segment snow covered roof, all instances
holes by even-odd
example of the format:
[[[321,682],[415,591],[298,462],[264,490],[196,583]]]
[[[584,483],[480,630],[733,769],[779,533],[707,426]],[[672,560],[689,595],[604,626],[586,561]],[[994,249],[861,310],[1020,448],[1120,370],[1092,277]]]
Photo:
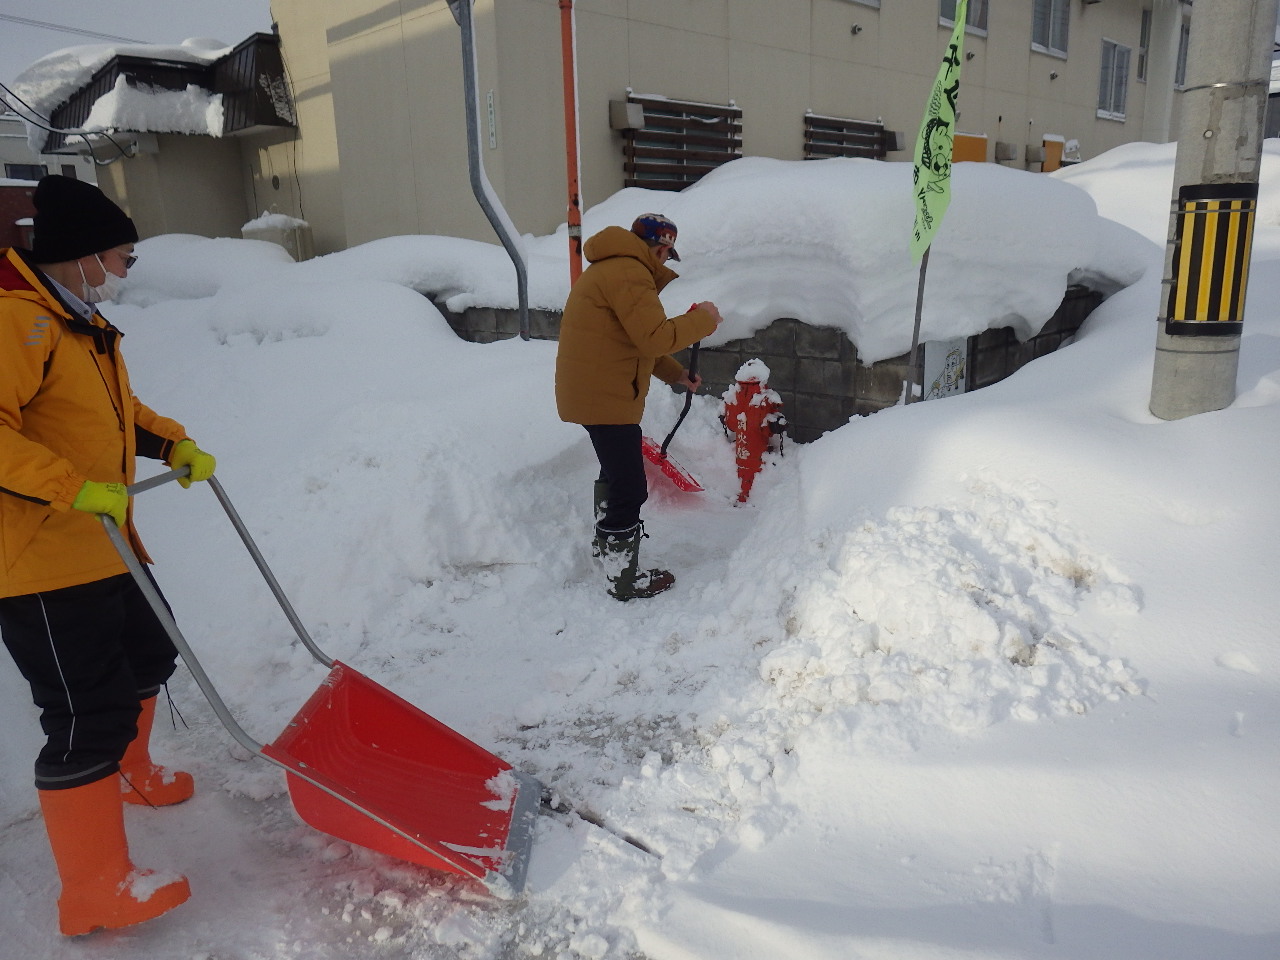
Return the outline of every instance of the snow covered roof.
[[[279,37],[258,32],[234,47],[215,39],[191,38],[178,45],[100,44],[64,48],[38,60],[19,76],[12,87],[30,111],[24,118],[32,148],[38,152],[65,152],[68,136],[61,131],[177,133],[217,137],[262,126],[292,126],[295,120],[279,49]]]

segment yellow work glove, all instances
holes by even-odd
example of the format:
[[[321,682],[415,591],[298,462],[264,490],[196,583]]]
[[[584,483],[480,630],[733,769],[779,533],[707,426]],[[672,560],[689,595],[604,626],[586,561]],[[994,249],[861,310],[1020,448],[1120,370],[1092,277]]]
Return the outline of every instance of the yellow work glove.
[[[190,467],[189,477],[178,478],[178,483],[185,488],[189,488],[192,482],[207,480],[215,471],[216,461],[213,456],[199,449],[193,440],[185,439],[175,444],[169,463],[175,469]]]
[[[74,509],[94,514],[108,514],[114,519],[117,525],[121,527],[125,524],[129,500],[128,488],[124,483],[85,481],[72,504]]]

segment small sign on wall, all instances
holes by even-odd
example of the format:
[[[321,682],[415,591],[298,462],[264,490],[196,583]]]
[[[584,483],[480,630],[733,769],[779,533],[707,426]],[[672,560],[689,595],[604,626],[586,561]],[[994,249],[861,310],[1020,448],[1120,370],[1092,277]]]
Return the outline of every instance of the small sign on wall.
[[[946,341],[932,341],[924,343],[923,383],[924,387],[923,399],[928,400],[965,392],[968,342],[965,337]]]

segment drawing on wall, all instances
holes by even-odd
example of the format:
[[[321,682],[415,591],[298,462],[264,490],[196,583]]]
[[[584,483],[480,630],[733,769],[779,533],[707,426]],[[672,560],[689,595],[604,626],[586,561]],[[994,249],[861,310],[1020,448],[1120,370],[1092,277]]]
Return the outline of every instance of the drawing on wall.
[[[927,400],[965,392],[967,340],[959,339],[938,343],[927,343],[925,347],[924,383],[928,385],[923,398]]]

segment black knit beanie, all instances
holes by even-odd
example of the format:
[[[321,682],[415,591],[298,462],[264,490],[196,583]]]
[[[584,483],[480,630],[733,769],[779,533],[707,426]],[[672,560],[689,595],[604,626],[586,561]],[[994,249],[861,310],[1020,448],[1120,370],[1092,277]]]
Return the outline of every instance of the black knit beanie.
[[[48,264],[72,261],[130,243],[137,243],[139,236],[133,221],[96,186],[76,179],[57,175],[47,175],[39,181],[33,199],[35,208],[32,256],[35,263]]]

